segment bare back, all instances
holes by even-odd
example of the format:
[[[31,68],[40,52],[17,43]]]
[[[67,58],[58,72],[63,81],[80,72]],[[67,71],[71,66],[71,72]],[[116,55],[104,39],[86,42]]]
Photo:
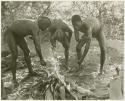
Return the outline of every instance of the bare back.
[[[81,32],[86,33],[86,31],[89,30],[87,29],[91,27],[92,31],[92,36],[95,37],[99,34],[102,26],[100,22],[97,18],[87,18],[85,19],[84,19],[83,23],[80,29]]]
[[[15,35],[17,36],[24,37],[28,35],[32,35],[33,34],[33,30],[34,31],[40,30],[39,29],[35,21],[29,20],[18,20],[14,22],[8,29],[9,30]],[[8,32],[8,34],[9,34],[9,33]]]

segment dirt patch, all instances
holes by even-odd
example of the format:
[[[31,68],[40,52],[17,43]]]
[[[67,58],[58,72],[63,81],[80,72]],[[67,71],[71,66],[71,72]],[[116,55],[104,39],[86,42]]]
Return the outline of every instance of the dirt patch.
[[[105,73],[101,76],[99,76],[97,75],[99,68],[100,54],[100,50],[97,43],[97,45],[91,45],[89,52],[86,57],[82,64],[82,70],[76,72],[75,69],[78,68],[77,59],[74,45],[71,45],[70,50],[69,64],[69,68],[73,70],[72,72],[67,72],[64,65],[64,50],[60,44],[58,44],[57,47],[57,55],[59,66],[58,70],[60,74],[61,75],[65,77],[68,82],[72,85],[76,85],[77,87],[81,87],[82,89],[86,89],[93,92],[93,96],[86,95],[82,93],[78,92],[72,91],[76,95],[78,99],[94,99],[92,100],[101,99],[109,99],[109,89],[108,85],[111,79],[116,72],[115,69],[117,67],[123,67],[122,61],[123,63],[123,57],[120,52],[116,49],[109,46],[107,47],[106,54],[106,62],[104,68]],[[17,99],[27,99],[25,100],[33,99],[27,92],[25,88],[29,88],[31,87],[42,79],[46,77],[46,75],[42,70],[44,69],[49,71],[52,72],[54,71],[55,64],[56,64],[53,59],[53,55],[50,48],[49,49],[50,45],[49,43],[44,43],[46,44],[42,44],[42,52],[44,55],[45,59],[47,63],[47,67],[40,66],[39,59],[36,55],[33,55],[32,58],[32,63],[34,71],[39,72],[41,75],[41,77],[34,77],[26,79],[28,73],[28,69],[26,67],[24,59],[22,56],[19,56],[17,63],[18,64],[17,71],[16,76],[17,74],[17,79],[20,84],[20,85],[18,88],[14,89],[12,88],[13,86],[11,81],[12,77],[12,75],[10,71],[9,71],[2,73],[2,79],[4,83],[4,86],[10,89],[11,92],[8,93],[8,99],[12,100]],[[2,69],[8,67],[7,62],[8,62],[10,58],[5,58],[7,59],[2,58]],[[42,99],[41,97],[37,96],[38,97],[34,99]],[[34,54],[33,50],[32,53]],[[75,86],[70,86],[73,87]]]

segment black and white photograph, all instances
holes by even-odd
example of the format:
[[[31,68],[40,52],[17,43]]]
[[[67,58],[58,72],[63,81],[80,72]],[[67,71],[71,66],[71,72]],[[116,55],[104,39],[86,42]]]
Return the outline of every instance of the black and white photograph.
[[[84,0],[80,1],[75,0],[71,1],[66,0],[58,1],[51,0],[45,1],[41,0],[37,1],[30,1],[24,0],[18,1],[12,0],[8,1],[0,0],[1,6],[1,100],[124,100],[124,7],[124,0],[118,1],[114,0],[110,1],[88,1]]]

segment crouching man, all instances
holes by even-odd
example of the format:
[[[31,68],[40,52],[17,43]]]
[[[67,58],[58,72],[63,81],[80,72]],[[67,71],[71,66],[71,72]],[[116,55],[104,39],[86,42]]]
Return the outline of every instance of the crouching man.
[[[78,63],[80,68],[81,66],[81,64],[86,56],[90,47],[90,45],[92,37],[96,38],[99,44],[101,53],[100,60],[100,73],[98,74],[102,74],[103,67],[105,60],[105,48],[106,50],[105,43],[105,38],[102,28],[103,30],[103,27],[99,20],[96,18],[87,18],[83,20],[85,21],[82,21],[80,16],[78,15],[73,15],[72,18],[72,23],[74,30],[75,38],[77,42],[76,51],[77,51]],[[85,34],[83,34],[81,40],[79,37],[79,31],[83,33]],[[82,55],[81,50],[84,45],[85,45],[85,49]]]
[[[69,51],[70,43],[72,35],[72,31],[68,26],[68,25],[61,20],[60,19],[58,20],[53,20],[50,27],[49,26],[50,38],[51,45],[55,48],[56,46],[56,41],[60,42],[64,48],[65,50],[65,63],[67,70],[68,68],[68,63],[69,55]]]
[[[40,42],[40,38],[39,34],[40,30],[44,31],[45,30],[49,27],[51,23],[49,19],[50,18],[44,17],[39,17],[37,21],[25,20],[18,20],[13,23],[5,32],[5,40],[7,41],[9,48],[11,52],[12,58],[10,67],[12,72],[13,78],[14,86],[18,86],[18,83],[16,79],[16,62],[18,55],[18,51],[17,47],[19,46],[22,50],[24,54],[24,56],[29,72],[30,75],[33,76],[38,74],[34,72],[32,68],[30,56],[30,51],[27,45],[25,38],[26,36],[31,35],[33,39],[36,50],[37,53],[40,59],[41,65],[46,66],[46,62],[45,62],[41,52]]]

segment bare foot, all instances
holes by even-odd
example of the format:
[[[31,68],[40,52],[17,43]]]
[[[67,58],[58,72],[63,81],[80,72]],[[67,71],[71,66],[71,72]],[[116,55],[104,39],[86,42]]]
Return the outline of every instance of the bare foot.
[[[104,74],[106,72],[103,70],[99,70],[101,71],[97,74],[100,76]]]
[[[102,74],[102,72],[100,72],[99,71],[98,76],[101,76]]]
[[[42,66],[46,66],[46,62],[43,60],[40,61],[40,62]]]

